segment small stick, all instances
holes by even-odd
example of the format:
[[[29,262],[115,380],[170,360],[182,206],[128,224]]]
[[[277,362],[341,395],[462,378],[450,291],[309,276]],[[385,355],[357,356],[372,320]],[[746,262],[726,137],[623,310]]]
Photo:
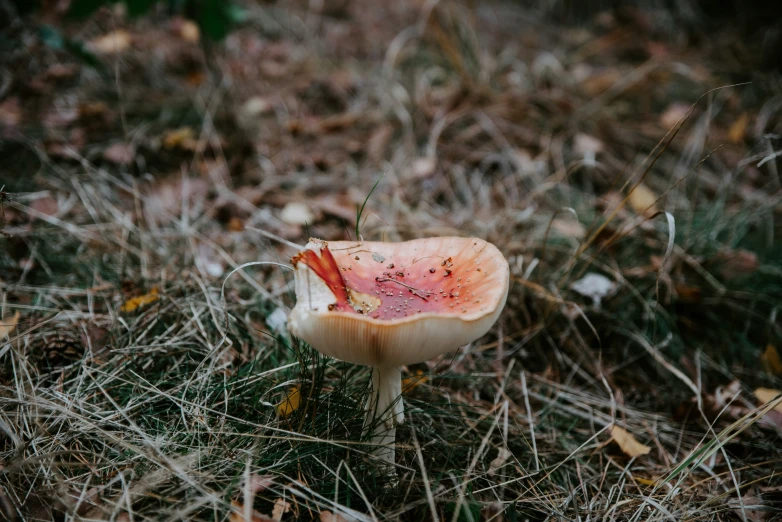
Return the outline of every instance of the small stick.
[[[385,282],[389,281],[394,282],[403,286],[411,290],[413,294],[419,297],[425,301],[427,301],[428,292],[426,296],[419,290],[401,281],[388,277],[385,278],[377,277],[374,279],[379,282]]]

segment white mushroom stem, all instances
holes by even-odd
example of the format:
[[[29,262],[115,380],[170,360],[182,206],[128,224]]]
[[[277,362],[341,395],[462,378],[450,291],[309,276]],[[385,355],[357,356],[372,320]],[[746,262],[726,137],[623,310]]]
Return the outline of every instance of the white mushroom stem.
[[[402,387],[401,371],[396,367],[384,367],[382,368],[372,368],[372,386],[366,407],[365,429],[372,427],[372,442],[377,448],[377,455],[389,464],[393,466],[395,455],[395,440],[396,426],[402,423],[404,418],[404,408],[401,397]]]

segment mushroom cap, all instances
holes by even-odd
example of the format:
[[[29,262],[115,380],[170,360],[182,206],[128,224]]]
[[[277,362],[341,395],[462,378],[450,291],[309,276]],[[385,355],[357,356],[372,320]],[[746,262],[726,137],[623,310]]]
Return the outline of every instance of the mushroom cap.
[[[376,367],[400,366],[424,361],[462,346],[484,335],[496,321],[505,303],[509,287],[509,269],[507,261],[495,246],[481,239],[454,237],[435,237],[395,243],[340,241],[329,242],[313,239],[293,259],[297,303],[289,316],[288,327],[292,334],[302,339],[322,353],[344,361]]]

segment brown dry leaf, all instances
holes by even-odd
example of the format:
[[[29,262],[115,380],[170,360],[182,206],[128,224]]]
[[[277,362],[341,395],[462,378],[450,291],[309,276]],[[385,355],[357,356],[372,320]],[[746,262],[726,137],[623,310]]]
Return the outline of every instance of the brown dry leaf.
[[[588,95],[594,97],[604,92],[623,79],[623,74],[619,71],[615,69],[608,69],[610,70],[599,71],[591,75],[582,82],[581,86]]]
[[[769,373],[779,376],[782,376],[782,360],[775,346],[769,344],[761,357],[763,363]]]
[[[390,142],[394,132],[394,127],[390,124],[386,123],[373,130],[368,138],[367,147],[367,156],[373,161],[377,162],[385,158],[388,148]]]
[[[761,401],[763,405],[770,402],[775,399],[778,395],[782,394],[782,391],[774,389],[766,388],[757,388],[754,393],[757,399]],[[775,411],[782,413],[782,403],[778,403],[774,408]]]
[[[677,283],[674,287],[678,299],[685,303],[697,303],[701,301],[702,297],[702,289],[699,287],[682,283],[681,284]]]
[[[163,147],[167,149],[180,148],[186,150],[195,150],[197,143],[194,131],[191,127],[181,127],[181,128],[166,132],[162,141]]]
[[[148,294],[129,299],[124,303],[120,309],[121,312],[132,312],[141,307],[154,302],[159,299],[158,287],[153,287]]]
[[[301,397],[300,389],[298,386],[294,386],[282,402],[277,407],[277,413],[280,418],[286,418],[300,407]]]
[[[131,41],[131,35],[126,31],[121,29],[93,39],[87,44],[90,50],[97,54],[115,54],[120,53],[130,47]]]
[[[282,498],[275,499],[275,504],[271,516],[273,520],[277,521],[281,520],[284,514],[290,511],[291,505],[286,501]]]
[[[30,208],[31,208],[41,214],[49,216],[57,216],[59,212],[59,205],[56,198],[49,196],[44,196],[33,200],[30,204]]]
[[[322,511],[319,515],[319,522],[347,522],[347,519],[341,516],[330,511]]]
[[[610,431],[612,438],[619,446],[622,451],[628,456],[633,457],[649,454],[651,450],[649,446],[639,443],[632,434],[620,426],[612,425]]]
[[[244,223],[241,218],[235,217],[231,217],[227,225],[228,230],[232,232],[240,232],[244,230]]]
[[[717,254],[716,258],[721,264],[719,270],[720,274],[724,279],[728,280],[754,273],[760,265],[757,254],[751,251],[740,249],[733,250],[729,249],[721,251]]]
[[[674,103],[669,105],[660,117],[660,123],[663,128],[670,129],[674,127],[686,114],[691,106],[683,103]]]
[[[229,518],[229,522],[274,522],[274,519],[251,508],[249,515],[249,519],[245,514],[245,505],[237,501],[232,501],[232,507],[234,508]]]
[[[635,212],[640,215],[652,215],[658,211],[655,204],[657,199],[657,195],[643,183],[639,183],[629,195],[628,202]]]
[[[272,522],[280,519],[275,519],[252,509],[250,505],[248,510],[242,502],[233,500],[232,505],[233,509],[229,519],[230,522]],[[274,477],[270,475],[262,475],[252,474],[247,485],[249,488],[249,496],[248,503],[252,504],[257,493],[266,489],[274,482]]]
[[[742,113],[731,125],[728,131],[728,138],[731,143],[735,144],[739,144],[744,141],[749,121],[749,117],[747,113]]]
[[[564,219],[556,218],[552,221],[551,228],[566,237],[577,239],[583,239],[586,234],[586,229],[583,224],[573,219]]]
[[[5,317],[0,320],[0,339],[4,338],[11,335],[16,328],[20,317],[19,311],[15,311],[14,315]]]
[[[7,128],[15,127],[22,121],[22,111],[19,103],[19,99],[15,97],[11,97],[0,104],[0,124]]]
[[[729,503],[735,515],[740,519],[750,522],[763,522],[772,518],[774,507],[768,504],[764,501],[764,497],[756,486],[751,486],[741,498],[741,503],[736,499],[731,499]]]
[[[402,387],[403,393],[408,393],[420,385],[424,383],[428,380],[428,377],[423,375],[423,371],[420,370],[415,373],[417,374],[404,378],[402,381]]]
[[[494,475],[497,471],[499,469],[504,466],[508,459],[512,454],[506,447],[499,448],[497,457],[491,461],[488,472],[490,475]]]
[[[135,157],[135,147],[130,144],[119,142],[111,145],[103,151],[103,157],[104,159],[112,163],[120,165],[128,165],[132,163]]]
[[[197,24],[191,20],[183,20],[179,27],[179,34],[182,39],[190,43],[198,43],[200,39],[200,30]]]

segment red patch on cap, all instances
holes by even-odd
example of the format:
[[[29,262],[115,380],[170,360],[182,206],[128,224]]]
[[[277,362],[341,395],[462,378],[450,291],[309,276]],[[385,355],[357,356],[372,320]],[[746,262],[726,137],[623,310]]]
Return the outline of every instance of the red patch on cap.
[[[332,254],[326,246],[321,251],[320,257],[314,250],[303,250],[291,259],[294,268],[298,262],[302,262],[314,272],[317,276],[323,280],[332,291],[338,300],[334,305],[330,305],[330,310],[348,312],[356,312],[349,303],[346,285],[338,266]]]

